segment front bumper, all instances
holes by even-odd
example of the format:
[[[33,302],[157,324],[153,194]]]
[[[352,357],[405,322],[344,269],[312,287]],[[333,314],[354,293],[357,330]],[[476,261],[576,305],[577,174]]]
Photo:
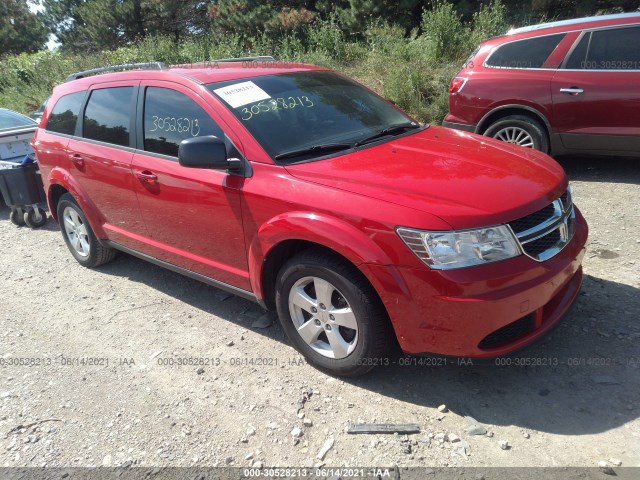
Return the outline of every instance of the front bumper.
[[[555,256],[544,262],[537,262],[523,255],[513,259],[465,269],[438,271],[426,268],[381,266],[373,268],[385,284],[401,281],[401,286],[386,289],[381,296],[389,314],[401,347],[406,354],[431,353],[450,356],[488,358],[509,354],[533,342],[551,330],[568,310],[579,292],[582,280],[582,262],[589,228],[580,212],[576,209],[576,229],[573,239]]]

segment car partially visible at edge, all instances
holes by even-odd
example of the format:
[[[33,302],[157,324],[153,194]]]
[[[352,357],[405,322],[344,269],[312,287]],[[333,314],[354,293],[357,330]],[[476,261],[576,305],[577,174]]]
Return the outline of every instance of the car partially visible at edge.
[[[490,39],[480,44],[450,83],[449,94],[449,111],[443,126],[481,134],[555,155],[576,153],[633,156],[640,155],[640,27],[640,12],[592,17],[556,22],[515,29],[506,35]]]

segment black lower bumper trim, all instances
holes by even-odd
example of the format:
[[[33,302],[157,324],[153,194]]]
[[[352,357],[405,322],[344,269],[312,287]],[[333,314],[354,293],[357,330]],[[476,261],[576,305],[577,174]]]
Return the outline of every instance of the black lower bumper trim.
[[[458,123],[449,122],[443,121],[442,124],[443,127],[459,130],[466,131],[471,133],[475,133],[476,129],[476,125],[470,125]]]

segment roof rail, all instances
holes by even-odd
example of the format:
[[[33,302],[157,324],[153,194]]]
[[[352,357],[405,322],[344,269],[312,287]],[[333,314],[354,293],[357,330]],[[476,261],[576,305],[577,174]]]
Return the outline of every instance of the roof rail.
[[[142,69],[151,70],[159,70],[166,69],[167,65],[161,62],[149,62],[145,63],[125,64],[92,69],[75,73],[68,76],[65,81],[70,81],[86,77],[91,75],[108,72],[116,72],[121,71]]]
[[[201,65],[209,65],[217,63],[224,63],[247,62],[276,62],[275,58],[272,56],[251,56],[247,57],[228,58],[222,59],[214,59],[206,61],[200,62],[171,65],[173,67],[189,68]]]
[[[528,32],[548,28],[570,26],[576,24],[599,21],[604,21],[629,18],[635,18],[640,16],[640,12],[631,12],[627,13],[602,15],[565,20],[539,24],[512,29],[506,35],[510,35]]]
[[[275,57],[268,55],[270,56],[253,56],[245,57],[231,58],[212,60],[214,62],[231,62],[254,61],[275,61]]]

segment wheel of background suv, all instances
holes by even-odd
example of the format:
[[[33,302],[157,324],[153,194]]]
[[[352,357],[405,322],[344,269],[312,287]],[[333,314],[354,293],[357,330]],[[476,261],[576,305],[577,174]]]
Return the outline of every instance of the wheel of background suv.
[[[25,224],[32,229],[36,229],[41,227],[45,225],[47,221],[47,216],[46,212],[42,209],[36,207],[32,209],[25,212],[23,218]]]
[[[337,375],[352,376],[362,375],[372,369],[380,358],[387,354],[393,338],[393,333],[385,310],[372,287],[355,267],[332,253],[319,250],[308,250],[290,259],[281,269],[276,280],[276,304],[281,325],[294,346],[312,364]]]
[[[19,226],[24,225],[24,217],[23,219],[24,214],[19,210],[15,209],[12,209],[10,215],[10,221],[15,225]]]
[[[549,143],[543,126],[537,120],[523,115],[513,115],[501,119],[489,126],[484,133],[484,135],[503,141],[538,150],[547,153],[549,148]]]
[[[80,264],[86,267],[96,267],[110,261],[115,257],[116,251],[100,244],[94,234],[84,214],[71,194],[66,193],[61,197],[57,207],[58,217],[64,239],[67,246],[72,254]]]

